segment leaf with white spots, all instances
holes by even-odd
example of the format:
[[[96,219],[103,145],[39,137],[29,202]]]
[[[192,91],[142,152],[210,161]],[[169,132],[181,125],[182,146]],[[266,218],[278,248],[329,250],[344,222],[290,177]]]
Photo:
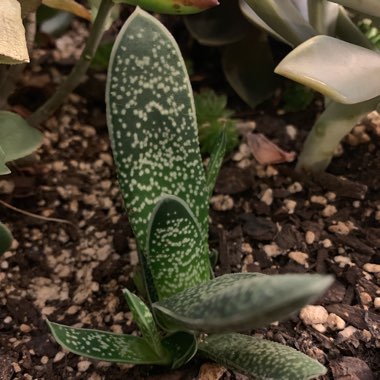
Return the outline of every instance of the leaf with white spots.
[[[194,334],[186,332],[179,331],[174,333],[167,336],[163,339],[162,343],[166,349],[170,352],[172,359],[172,368],[178,368],[182,366],[188,362],[194,357],[197,352],[198,345],[197,343],[197,339]]]
[[[163,347],[160,341],[160,335],[158,331],[152,314],[149,309],[139,297],[132,293],[128,289],[124,289],[123,293],[129,306],[133,316],[133,320],[135,321],[139,328],[143,337],[160,357],[166,358],[164,357],[170,358],[169,354]]]
[[[226,134],[225,130],[222,130],[218,137],[216,142],[207,167],[206,174],[206,178],[209,196],[211,196],[214,189],[215,185],[223,160],[226,150]]]
[[[239,334],[229,334],[213,335],[206,337],[203,341],[199,343],[199,352],[209,358],[224,366],[260,380],[305,380],[312,379],[325,374],[327,371],[325,367],[315,360],[294,349],[281,344],[255,337]]]
[[[221,276],[206,283],[186,290],[172,297],[153,304],[153,311],[159,324],[168,331],[180,330],[184,331],[221,332],[243,331],[249,329],[262,327],[272,322],[286,318],[321,295],[332,283],[332,276],[290,274],[269,276],[250,273],[235,273]]]
[[[196,219],[186,203],[178,197],[172,196],[163,196],[158,202],[153,212],[148,230],[147,255],[147,262],[153,281],[159,299],[164,299],[172,296],[184,290],[206,282],[210,280],[210,266],[208,252],[205,247],[201,231]]]
[[[136,236],[140,250],[146,248],[147,230],[150,217],[159,197],[164,194],[176,195],[187,203],[201,227],[203,243],[207,241],[208,221],[208,205],[207,188],[198,143],[196,118],[192,91],[185,64],[177,44],[166,28],[152,16],[138,8],[125,23],[116,40],[112,51],[107,79],[106,97],[108,126],[121,189],[132,226]]]
[[[51,331],[55,339],[62,347],[76,354],[95,359],[119,363],[138,364],[156,364],[165,365],[170,364],[170,361],[157,355],[147,342],[142,338],[134,336],[118,334],[102,331],[90,329],[68,327],[63,325],[47,321]]]

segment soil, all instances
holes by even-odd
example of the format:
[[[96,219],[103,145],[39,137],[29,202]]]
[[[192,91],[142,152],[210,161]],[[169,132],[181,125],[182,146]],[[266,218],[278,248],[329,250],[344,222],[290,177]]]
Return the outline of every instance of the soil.
[[[199,358],[177,371],[152,367],[134,367],[94,361],[63,351],[49,334],[45,318],[79,327],[88,327],[117,332],[132,333],[137,329],[120,291],[124,288],[135,289],[131,275],[137,263],[136,244],[122,205],[108,139],[103,101],[105,74],[90,72],[88,79],[42,128],[45,136],[43,145],[32,158],[13,166],[13,173],[0,179],[1,219],[9,225],[15,237],[12,249],[0,258],[0,379],[92,379],[147,379],[154,380],[206,379],[206,373],[213,379],[243,379],[244,376],[213,366]],[[219,260],[215,269],[216,275],[232,272],[295,273],[329,273],[335,276],[335,284],[315,305],[322,305],[330,316],[326,322],[310,324],[299,315],[252,333],[296,348],[326,365],[329,373],[321,379],[367,380],[380,378],[380,140],[380,117],[374,114],[347,138],[325,174],[311,176],[294,172],[294,163],[264,166],[255,161],[246,143],[245,134],[249,130],[262,133],[286,150],[298,152],[319,109],[318,101],[303,112],[292,114],[283,113],[274,99],[254,112],[241,103],[220,77],[219,60],[214,58],[214,67],[195,67],[193,82],[195,88],[213,84],[230,95],[230,105],[240,119],[241,143],[238,149],[225,160],[210,206],[210,246],[219,250]],[[71,67],[76,50],[59,65],[52,63],[63,53],[58,47],[35,50],[33,62],[25,72],[18,90],[12,98],[13,109],[25,114],[33,110],[52,90],[52,84]],[[6,204],[44,218],[28,216],[7,208]],[[66,37],[81,45],[71,31]],[[207,55],[218,58],[217,50],[210,49]],[[196,46],[198,56],[206,49]]]

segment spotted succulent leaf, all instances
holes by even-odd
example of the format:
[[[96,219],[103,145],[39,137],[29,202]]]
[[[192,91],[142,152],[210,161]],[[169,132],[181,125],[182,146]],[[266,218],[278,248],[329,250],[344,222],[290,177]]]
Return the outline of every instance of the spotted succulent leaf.
[[[306,304],[314,300],[331,285],[332,280],[331,276],[289,274],[268,276],[250,273],[246,274],[229,274],[214,279],[207,283],[186,290],[172,297],[153,304],[153,310],[160,325],[167,330],[181,330],[200,331],[209,333],[214,332],[224,332],[241,331],[253,328],[262,327],[272,322],[285,318],[298,310]]]
[[[198,346],[197,339],[194,334],[186,332],[179,331],[169,335],[163,339],[162,343],[166,349],[170,352],[172,359],[172,368],[178,368],[182,366],[192,359],[197,352]]]
[[[53,335],[57,342],[63,347],[73,353],[94,359],[120,363],[137,364],[155,364],[166,365],[170,363],[170,360],[159,356],[143,338],[129,335],[117,334],[93,329],[75,328],[66,326],[48,321],[48,324]]]
[[[158,331],[152,314],[149,309],[139,297],[132,293],[128,289],[124,289],[123,293],[129,306],[133,316],[133,320],[135,321],[139,328],[143,337],[148,343],[156,353],[159,357],[166,357],[170,358],[169,353],[165,350],[160,341],[160,335]]]
[[[195,217],[186,203],[178,197],[172,196],[163,196],[158,202],[152,214],[151,220],[148,229],[148,241],[146,250],[147,254],[147,262],[153,281],[159,299],[164,299],[172,296],[184,290],[206,282],[210,280],[210,265],[208,256],[208,252],[203,241],[200,228]]]
[[[199,352],[205,356],[227,367],[259,380],[305,380],[312,379],[325,374],[327,371],[323,365],[294,349],[281,344],[255,337],[239,334],[230,334],[210,335],[199,343]]]
[[[4,253],[6,251],[10,248],[13,238],[11,233],[7,227],[3,224],[0,221],[0,254]]]
[[[206,173],[206,177],[207,185],[209,196],[211,196],[214,189],[215,185],[223,160],[226,150],[226,145],[227,143],[225,130],[222,130],[218,137],[216,142],[207,167]]]
[[[201,227],[203,242],[207,241],[208,219],[207,188],[198,143],[196,118],[191,86],[179,48],[174,39],[161,23],[152,16],[137,8],[124,25],[116,40],[112,51],[108,75],[106,95],[108,125],[121,189],[132,226],[137,238],[139,249],[145,249],[149,219],[159,197],[164,194],[173,194],[186,201]]]

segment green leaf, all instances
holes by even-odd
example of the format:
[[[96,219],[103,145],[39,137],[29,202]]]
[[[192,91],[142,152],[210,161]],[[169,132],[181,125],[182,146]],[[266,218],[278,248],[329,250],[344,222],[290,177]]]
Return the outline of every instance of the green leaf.
[[[4,167],[4,163],[18,159],[32,153],[42,142],[42,134],[37,130],[29,126],[29,125],[20,115],[6,111],[0,111],[0,147],[2,151],[0,151],[0,175],[9,173],[8,169]]]
[[[192,359],[196,353],[198,348],[197,340],[194,334],[189,333],[180,331],[169,335],[163,339],[162,343],[166,349],[170,352],[173,361],[172,366],[173,369],[178,368],[182,366]]]
[[[339,103],[352,104],[366,101],[380,95],[380,54],[370,50],[327,36],[317,36],[307,41],[295,49],[285,57],[275,69],[276,73],[298,82],[320,92],[326,96]]]
[[[212,195],[218,175],[223,162],[223,160],[226,150],[226,134],[225,130],[222,130],[218,137],[216,143],[215,141],[214,149],[211,155],[210,160],[207,166],[206,174],[206,178],[209,195],[209,197]]]
[[[333,157],[336,148],[339,143],[366,114],[376,109],[380,102],[380,96],[368,101],[351,105],[342,104],[331,102],[320,116],[315,123],[304,144],[303,149],[299,157],[296,169],[316,172],[325,170]]]
[[[272,29],[292,45],[296,46],[302,43],[308,39],[316,35],[317,33],[305,19],[299,10],[292,1],[274,0],[246,0],[246,2],[258,16]]]
[[[222,64],[225,75],[230,85],[236,92],[247,104],[253,108],[271,96],[276,88],[278,79],[273,72],[275,67],[271,50],[265,34],[252,29],[245,39],[237,43],[228,46],[223,50]]]
[[[225,275],[214,279],[205,284],[194,287],[165,300],[154,303],[153,310],[161,326],[167,330],[184,330],[210,332],[240,331],[264,326],[270,323],[287,317],[322,294],[332,284],[332,277],[328,276],[291,274],[267,276],[250,273],[246,274],[240,274]]]
[[[108,125],[121,188],[131,224],[135,233],[140,250],[146,247],[147,229],[151,214],[160,196],[164,194],[172,194],[184,199],[196,217],[201,227],[202,239],[206,243],[208,227],[208,205],[207,188],[198,143],[196,118],[191,88],[185,65],[175,40],[159,21],[138,8],[126,22],[119,34],[113,48],[107,79],[106,99]]]
[[[192,36],[201,44],[211,46],[221,46],[238,41],[243,38],[248,28],[248,24],[241,13],[237,1],[222,1],[220,5],[206,12],[185,17],[185,24]]]
[[[163,196],[158,202],[153,212],[148,230],[147,261],[153,280],[158,297],[160,299],[168,298],[184,290],[209,281],[210,277],[210,265],[208,255],[199,226],[194,216],[186,203],[177,197],[171,196]]]
[[[0,254],[2,254],[10,248],[13,238],[11,233],[7,227],[3,224],[0,221]]]
[[[59,324],[53,322],[47,321],[50,329],[57,342],[64,348],[76,354],[95,359],[119,363],[138,364],[155,364],[168,365],[167,360],[162,358],[156,354],[145,340],[139,337],[129,335],[117,334],[98,330],[70,327]]]
[[[123,3],[137,6],[149,11],[166,14],[174,14],[183,15],[197,13],[201,12],[207,9],[215,6],[220,3],[216,0],[194,0],[190,1],[186,0],[114,0],[115,3]]]
[[[160,342],[160,335],[158,331],[152,314],[147,306],[139,298],[128,290],[124,288],[123,293],[129,306],[133,316],[133,320],[135,321],[139,328],[144,339],[148,343],[158,356],[162,358],[167,358],[170,362],[170,358]]]
[[[348,7],[360,12],[377,17],[380,17],[380,2],[377,0],[328,0],[342,5],[346,7]]]
[[[377,49],[378,50],[380,50],[380,30],[374,25],[373,21],[367,18],[368,19],[364,19],[359,22],[358,27],[360,30],[366,37]]]
[[[199,352],[209,358],[224,366],[260,380],[303,380],[312,379],[325,374],[327,371],[325,367],[318,362],[299,352],[294,349],[278,343],[250,336],[238,334],[222,334],[209,336],[199,343]]]

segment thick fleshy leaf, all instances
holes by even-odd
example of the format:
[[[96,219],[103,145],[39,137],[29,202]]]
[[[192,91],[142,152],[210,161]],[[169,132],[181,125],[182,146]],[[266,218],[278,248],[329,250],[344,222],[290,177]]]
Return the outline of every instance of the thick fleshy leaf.
[[[373,45],[352,20],[346,10],[341,6],[339,6],[339,11],[336,25],[335,36],[347,42],[366,48],[370,49],[374,49]]]
[[[168,352],[170,352],[172,360],[172,368],[178,368],[185,364],[193,358],[197,351],[198,346],[196,336],[195,338],[194,334],[180,331],[169,335],[163,339],[162,343]]]
[[[7,162],[21,158],[33,152],[42,142],[42,134],[37,130],[33,128],[20,116],[14,113],[6,111],[0,111],[0,147],[3,151],[0,155],[0,174],[8,174],[9,170],[4,169],[4,165],[1,165],[1,162]],[[1,157],[3,154],[3,160]]]
[[[245,0],[239,0],[239,3],[242,14],[247,18],[250,23],[254,25],[268,33],[275,38],[284,43],[289,45],[293,45],[292,44],[275,31],[256,14],[253,10],[247,3]]]
[[[246,38],[239,42],[228,46],[224,49],[222,61],[224,73],[230,85],[243,100],[253,108],[270,97],[273,93],[277,85],[277,78],[273,71],[275,67],[271,51],[266,36],[262,33],[253,30]]]
[[[226,150],[226,133],[223,129],[218,137],[214,147],[214,149],[210,157],[209,164],[208,162],[206,173],[206,178],[209,195],[209,197],[212,195],[218,175],[223,162],[224,157]]]
[[[163,328],[169,330],[183,330],[209,332],[241,331],[253,328],[262,327],[272,322],[287,317],[322,294],[331,284],[333,279],[329,276],[311,275],[299,275],[295,274],[268,276],[250,273],[245,275],[240,273],[221,276],[206,283],[186,290],[170,298],[153,304],[153,309],[158,321]]]
[[[327,0],[307,0],[308,10],[308,18],[310,23],[315,30],[320,34],[333,35],[335,31],[339,10],[339,5],[338,5]],[[303,1],[305,4],[307,2]]]
[[[198,13],[210,8],[217,6],[220,2],[217,0],[194,0],[190,1],[186,0],[114,0],[115,3],[123,3],[140,7],[146,10],[159,13],[170,14],[177,14],[182,15]]]
[[[0,221],[0,254],[4,253],[6,251],[10,248],[13,238],[11,233],[7,227],[3,224]]]
[[[380,2],[377,0],[329,0],[334,2],[353,9],[360,12],[377,17],[380,17]]]
[[[241,13],[237,1],[222,1],[219,6],[206,12],[195,15],[187,16],[185,19],[185,23],[192,36],[201,44],[212,46],[221,46],[241,40],[244,37],[248,27],[248,23]]]
[[[158,356],[144,339],[136,336],[117,334],[98,330],[79,328],[75,328],[47,321],[50,329],[57,342],[64,348],[76,354],[95,359],[119,363],[138,364],[157,364],[166,365],[171,362]]]
[[[239,334],[222,334],[208,336],[199,343],[199,352],[209,358],[224,366],[260,380],[270,379],[273,380],[305,380],[312,379],[325,374],[327,371],[325,367],[315,360],[294,349],[281,344],[255,337]]]
[[[1,4],[0,19],[1,26],[0,39],[0,64],[17,64],[29,62],[29,57],[26,43],[25,32],[22,20],[21,9],[20,3],[16,0],[2,0]]]
[[[194,216],[186,203],[177,197],[171,196],[163,196],[158,202],[153,212],[148,230],[147,255],[147,261],[153,280],[158,297],[158,299],[164,299],[172,296],[184,290],[209,281],[210,277],[210,267],[208,255],[204,242],[200,228]]]
[[[158,331],[152,314],[147,306],[134,294],[127,289],[122,290],[133,316],[133,320],[135,321],[138,326],[145,341],[149,344],[159,357],[166,358],[170,359],[168,352],[166,352],[162,345],[160,341],[160,335]]]
[[[82,5],[73,0],[42,0],[42,3],[47,6],[56,9],[69,12],[77,16],[85,19],[89,21],[91,20],[91,14],[89,10]]]
[[[201,227],[203,242],[207,241],[208,221],[208,205],[207,188],[198,143],[196,118],[191,88],[185,65],[176,42],[164,26],[153,17],[138,8],[126,22],[119,34],[112,51],[107,81],[106,99],[108,125],[121,188],[131,224],[136,235],[140,249],[146,248],[147,229],[151,214],[160,196],[164,194],[173,194],[185,200],[196,217]]]
[[[316,35],[317,33],[305,19],[299,10],[292,1],[276,0],[245,0],[246,2],[261,19],[272,29],[287,41],[294,46],[296,46],[302,43],[308,39]]]
[[[320,92],[338,103],[351,104],[362,102],[374,98],[380,94],[380,54],[370,50],[327,36],[317,36],[307,41],[295,49],[285,57],[275,69],[276,73],[298,82]]]
[[[325,170],[333,157],[336,148],[339,143],[364,116],[377,108],[380,103],[380,96],[365,102],[352,105],[348,105],[331,102],[315,123],[304,144],[303,149],[299,157],[296,169],[316,172]]]

